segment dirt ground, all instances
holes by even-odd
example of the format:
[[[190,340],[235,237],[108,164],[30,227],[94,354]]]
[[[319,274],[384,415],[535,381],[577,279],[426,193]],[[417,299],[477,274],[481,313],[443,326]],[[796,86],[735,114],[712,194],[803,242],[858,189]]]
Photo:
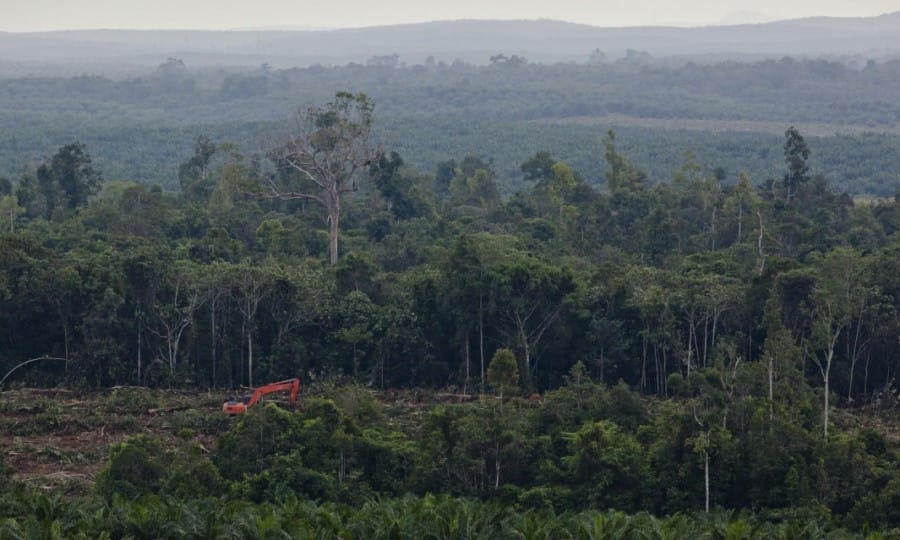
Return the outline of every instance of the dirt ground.
[[[125,439],[140,434],[152,435],[170,443],[172,448],[194,443],[207,452],[213,451],[219,437],[236,420],[221,413],[222,402],[233,397],[235,393],[167,390],[155,390],[133,387],[119,387],[107,390],[90,392],[66,389],[45,389],[25,388],[0,392],[0,450],[15,479],[35,488],[75,495],[89,491],[96,476],[108,459],[111,447]],[[370,394],[389,411],[413,422],[420,410],[436,403],[459,403],[477,399],[477,395],[410,391],[384,391],[357,390]],[[341,402],[339,391],[334,397]]]
[[[141,388],[116,388],[107,391],[86,393],[61,389],[23,389],[0,392],[0,449],[16,480],[37,488],[72,493],[86,492],[93,484],[94,478],[108,458],[110,447],[128,437],[143,433],[154,435],[175,445],[193,443],[211,451],[219,435],[226,430],[232,421],[221,412],[221,403],[230,396],[211,393],[149,390]]]

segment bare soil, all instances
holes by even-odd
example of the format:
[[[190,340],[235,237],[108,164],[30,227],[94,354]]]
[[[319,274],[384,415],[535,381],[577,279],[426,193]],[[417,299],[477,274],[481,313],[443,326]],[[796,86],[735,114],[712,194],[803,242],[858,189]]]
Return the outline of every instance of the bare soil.
[[[87,393],[58,389],[23,389],[0,392],[0,450],[6,463],[12,470],[14,479],[36,488],[73,493],[80,493],[89,490],[108,457],[111,446],[129,437],[143,433],[150,434],[176,445],[192,442],[211,451],[219,434],[228,428],[230,420],[221,413],[221,404],[228,397],[224,394],[154,390],[139,388],[116,388],[108,391]]]

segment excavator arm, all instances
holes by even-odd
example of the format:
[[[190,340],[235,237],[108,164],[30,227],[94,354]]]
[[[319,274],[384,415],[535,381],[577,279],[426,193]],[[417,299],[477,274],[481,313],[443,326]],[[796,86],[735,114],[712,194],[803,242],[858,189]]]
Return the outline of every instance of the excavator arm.
[[[296,378],[286,380],[272,383],[256,388],[252,394],[240,400],[232,400],[226,401],[223,405],[223,412],[230,416],[242,414],[250,407],[258,403],[262,396],[275,392],[289,392],[289,402],[295,405],[300,389],[300,380]]]

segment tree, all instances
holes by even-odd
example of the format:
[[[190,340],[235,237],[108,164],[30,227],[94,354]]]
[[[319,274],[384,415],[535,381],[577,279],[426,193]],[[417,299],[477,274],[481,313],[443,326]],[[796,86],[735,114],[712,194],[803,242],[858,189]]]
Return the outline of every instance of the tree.
[[[371,300],[363,291],[353,291],[343,298],[338,308],[338,314],[341,324],[336,334],[338,340],[351,346],[352,352],[352,374],[354,378],[358,377],[360,369],[361,359],[366,357],[368,351],[373,341],[373,332],[377,319],[377,308]]]
[[[610,130],[604,142],[604,159],[606,163],[605,177],[608,193],[642,191],[645,187],[646,175],[635,168],[629,160],[615,148],[616,137],[614,132]]]
[[[271,267],[251,265],[248,260],[232,267],[230,277],[232,288],[231,295],[242,317],[242,334],[246,340],[247,378],[249,386],[253,387],[254,359],[254,343],[253,338],[256,325],[257,311],[261,302],[271,291],[272,280]]]
[[[377,161],[369,168],[369,174],[372,178],[376,187],[384,199],[388,210],[394,217],[396,221],[411,219],[426,212],[428,208],[428,204],[416,183],[415,177],[403,171],[404,161],[395,151],[387,155],[381,155]]]
[[[519,377],[516,359],[514,353],[508,349],[498,349],[493,356],[488,367],[487,374],[487,379],[490,385],[499,390],[501,399],[503,394],[504,387],[518,387]]]
[[[214,155],[219,149],[216,144],[212,143],[209,138],[202,136],[197,139],[194,150],[194,155],[179,166],[178,174],[182,197],[189,201],[205,204],[209,199],[215,185],[215,181],[210,166]]]
[[[770,297],[766,304],[762,320],[763,325],[766,331],[766,337],[763,345],[761,361],[765,364],[770,429],[774,420],[775,404],[775,384],[789,392],[792,387],[799,386],[802,382],[799,369],[801,353],[789,331],[783,326],[781,311],[775,297]],[[780,396],[780,400],[786,400],[788,396]]]
[[[680,233],[679,247],[691,251],[716,250],[717,217],[721,208],[721,188],[718,178],[714,175],[706,173],[696,161],[692,152],[686,152],[684,165],[676,171],[673,180],[673,187],[680,200],[680,209],[674,211],[680,222]]]
[[[121,364],[120,360],[128,357],[125,336],[123,329],[125,318],[121,316],[124,298],[116,291],[109,287],[92,298],[90,304],[87,308],[78,331],[82,337],[82,348],[74,355],[85,379],[97,387],[113,384],[118,380],[128,380],[130,374],[125,365]]]
[[[15,223],[18,218],[26,212],[25,208],[21,207],[18,203],[18,197],[14,194],[9,195],[0,195],[0,218],[4,223],[4,228],[7,221],[9,225],[8,230],[10,233],[14,233]]]
[[[824,383],[823,428],[824,439],[828,439],[830,380],[839,336],[852,325],[853,319],[862,309],[871,293],[863,282],[864,273],[861,255],[852,248],[841,247],[829,252],[817,264],[818,276],[813,290],[810,296],[810,330],[809,343],[811,350],[808,354],[820,372]]]
[[[490,211],[497,207],[502,202],[496,180],[496,174],[490,161],[486,162],[477,156],[467,155],[457,169],[449,184],[450,204],[457,206],[468,206],[480,208]]]
[[[278,199],[301,199],[312,200],[323,206],[329,227],[329,248],[331,264],[336,264],[338,259],[338,239],[342,196],[357,189],[355,180],[358,171],[367,167],[378,160],[382,152],[370,142],[374,105],[365,94],[352,94],[339,91],[333,101],[323,108],[312,106],[297,115],[296,130],[283,145],[271,152],[270,156],[288,174],[270,178],[267,187],[269,196]],[[288,182],[279,182],[282,177]]]
[[[155,493],[161,489],[171,457],[165,450],[165,445],[158,439],[145,435],[139,435],[111,446],[109,461],[97,476],[96,491],[103,496],[111,499],[115,493],[130,498],[147,493]]]
[[[456,173],[457,164],[454,158],[446,161],[440,162],[437,165],[435,173],[435,189],[436,193],[439,198],[446,198],[449,194],[450,185],[452,180]]]
[[[598,48],[595,48],[591,53],[588,59],[588,65],[595,66],[599,66],[608,63],[608,59],[605,53]]]
[[[160,263],[154,270],[153,282],[149,284],[150,289],[148,310],[151,315],[147,330],[159,338],[159,356],[167,364],[170,381],[175,378],[179,364],[181,345],[185,332],[195,321],[195,315],[206,299],[202,296],[201,278],[202,269],[188,261],[178,261],[171,267],[164,268]]]
[[[442,310],[449,318],[458,333],[464,364],[464,392],[468,390],[471,348],[470,343],[471,332],[477,328],[478,332],[478,347],[480,363],[480,380],[482,393],[484,392],[485,376],[484,330],[485,301],[487,294],[485,280],[484,252],[491,248],[481,243],[482,237],[460,236],[455,242],[444,264],[446,269],[445,292],[443,297],[446,307]]]
[[[760,212],[761,200],[745,172],[740,172],[737,184],[729,188],[723,203],[723,216],[725,223],[721,230],[720,234],[727,234],[721,243],[727,245],[744,241],[745,231],[750,233],[757,212]]]
[[[560,228],[563,228],[565,214],[574,212],[574,208],[566,204],[571,197],[577,186],[578,182],[575,172],[566,164],[562,162],[556,162],[551,168],[552,176],[550,185],[548,187],[548,196],[553,205],[558,208],[558,223]]]
[[[533,156],[521,164],[520,169],[523,174],[525,180],[540,183],[545,182],[550,179],[553,175],[552,167],[557,163],[550,152],[544,151],[539,151]]]
[[[568,269],[549,265],[527,254],[513,253],[487,268],[486,280],[490,291],[490,300],[496,314],[495,323],[498,329],[522,354],[521,372],[525,382],[530,382],[532,374],[536,369],[537,349],[543,337],[558,319],[566,296],[575,289],[574,278]]]
[[[87,203],[88,198],[99,191],[102,181],[102,176],[93,167],[92,160],[85,150],[84,143],[76,142],[61,147],[51,159],[49,163],[42,164],[37,170],[37,183],[40,193],[43,197],[45,208],[45,217],[50,217],[56,209],[73,210]]]
[[[800,189],[810,178],[808,174],[809,170],[807,161],[810,155],[810,151],[803,138],[795,127],[791,126],[785,133],[784,155],[788,170],[783,179],[785,191],[785,198],[789,203],[792,198],[796,196]]]
[[[564,433],[563,437],[569,453],[562,459],[566,469],[577,482],[575,493],[592,507],[607,508],[612,507],[633,509],[639,508],[641,487],[647,479],[649,471],[646,462],[645,452],[634,436],[622,430],[614,422],[607,420],[583,423],[577,431]]]

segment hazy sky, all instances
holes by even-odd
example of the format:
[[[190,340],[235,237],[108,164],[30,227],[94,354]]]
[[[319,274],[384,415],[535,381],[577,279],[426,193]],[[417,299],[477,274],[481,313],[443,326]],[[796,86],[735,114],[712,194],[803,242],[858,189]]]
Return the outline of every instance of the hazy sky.
[[[185,0],[0,0],[0,30],[13,32],[92,28],[172,28],[227,29],[257,27],[309,27],[340,28],[464,18],[491,19],[525,19],[548,18],[601,26],[663,25],[701,25],[772,20],[813,16],[871,16],[900,10],[900,0],[549,0]]]

